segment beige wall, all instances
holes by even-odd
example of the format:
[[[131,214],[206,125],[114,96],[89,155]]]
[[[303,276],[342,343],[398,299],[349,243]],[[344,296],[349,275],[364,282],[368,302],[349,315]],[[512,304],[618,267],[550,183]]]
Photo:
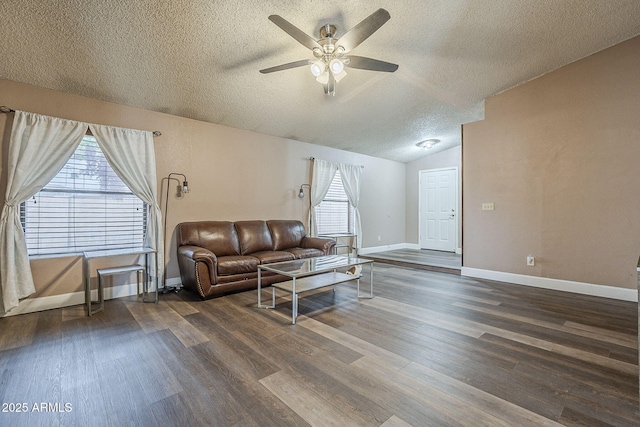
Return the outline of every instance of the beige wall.
[[[0,104],[16,109],[87,122],[147,130],[161,130],[162,136],[155,138],[158,183],[171,172],[183,173],[187,175],[191,192],[178,201],[173,190],[169,200],[168,230],[171,234],[176,224],[183,221],[200,220],[287,219],[299,219],[306,223],[308,199],[300,200],[296,195],[301,184],[310,182],[311,164],[309,157],[363,165],[360,207],[364,233],[363,246],[378,246],[377,236],[381,234],[384,244],[404,243],[405,230],[405,169],[404,164],[319,146],[115,104],[35,87],[0,79]],[[32,260],[32,268],[38,296],[54,295],[83,290],[81,261],[77,256],[42,260]],[[5,169],[9,130],[7,126],[8,115],[0,113],[0,135],[4,135],[1,165]],[[168,278],[175,278],[179,276],[175,254],[175,241],[171,237],[171,246],[167,252],[168,264]],[[6,173],[3,168],[0,172],[0,189],[3,195],[6,184]],[[164,205],[164,189],[162,199]]]
[[[463,266],[474,268],[628,288],[636,288],[636,268],[640,247],[640,36],[490,98],[485,102],[485,120],[463,126],[464,232]],[[525,260],[529,253],[536,257],[536,267],[527,267]],[[495,211],[481,211],[482,202],[494,202]]]
[[[459,208],[458,215],[459,219],[458,224],[458,239],[457,248],[462,248],[462,222],[460,219],[462,211],[462,189],[461,146],[457,146],[422,158],[406,164],[406,211],[405,215],[406,221],[406,226],[405,241],[408,243],[419,244],[419,172],[421,171],[454,167],[458,168],[459,178],[458,204]]]

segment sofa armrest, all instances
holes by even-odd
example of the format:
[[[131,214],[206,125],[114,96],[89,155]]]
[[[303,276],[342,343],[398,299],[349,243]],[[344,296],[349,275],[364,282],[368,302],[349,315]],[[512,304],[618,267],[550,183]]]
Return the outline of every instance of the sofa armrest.
[[[326,255],[331,253],[336,244],[335,240],[330,238],[312,237],[304,236],[301,242],[301,248],[314,248],[322,251]]]
[[[186,276],[187,281],[194,283],[198,282],[197,271],[203,269],[195,269],[195,263],[203,263],[208,271],[208,277],[209,283],[206,285],[214,285],[218,283],[217,272],[217,258],[214,253],[204,248],[197,246],[180,246],[178,249],[178,259],[181,275]],[[201,275],[200,279],[204,279],[203,271],[198,271]],[[183,281],[186,279],[183,276]]]

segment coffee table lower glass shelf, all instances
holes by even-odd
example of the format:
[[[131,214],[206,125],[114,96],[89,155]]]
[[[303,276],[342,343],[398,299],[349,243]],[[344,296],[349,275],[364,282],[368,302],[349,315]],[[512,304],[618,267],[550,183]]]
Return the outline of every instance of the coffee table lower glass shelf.
[[[373,260],[337,255],[333,255],[261,265],[258,268],[258,308],[275,308],[276,288],[292,293],[292,324],[295,324],[298,313],[298,297],[300,293],[353,281],[357,281],[357,298],[373,298]],[[291,280],[272,284],[272,305],[263,305],[261,299],[262,271],[268,271],[290,277]],[[370,278],[368,294],[362,295],[360,291],[360,279],[361,275],[359,271],[354,274],[343,273],[337,270],[348,270],[368,263]]]

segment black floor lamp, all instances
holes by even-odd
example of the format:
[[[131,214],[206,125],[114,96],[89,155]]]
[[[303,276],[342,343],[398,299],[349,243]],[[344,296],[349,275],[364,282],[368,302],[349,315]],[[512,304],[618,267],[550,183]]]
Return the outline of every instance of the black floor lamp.
[[[308,232],[311,233],[311,212],[312,206],[310,190],[311,192],[311,185],[309,184],[302,184],[300,187],[298,194],[298,198],[303,199],[304,199],[305,195],[304,190],[305,187],[309,189],[308,194],[309,192],[309,202],[308,223]]]
[[[163,292],[165,293],[169,292],[169,290],[166,283],[167,279],[166,258],[166,254],[168,249],[166,235],[167,231],[168,204],[170,183],[172,179],[180,183],[180,181],[172,176],[180,176],[183,178],[182,185],[178,189],[178,193],[181,195],[185,194],[189,192],[187,177],[183,174],[179,173],[170,173],[167,177],[162,179],[167,181],[165,203],[164,221],[163,234],[163,240],[165,248],[163,255],[163,265],[164,269],[163,282]],[[176,292],[180,291],[179,290],[178,286],[173,290]]]

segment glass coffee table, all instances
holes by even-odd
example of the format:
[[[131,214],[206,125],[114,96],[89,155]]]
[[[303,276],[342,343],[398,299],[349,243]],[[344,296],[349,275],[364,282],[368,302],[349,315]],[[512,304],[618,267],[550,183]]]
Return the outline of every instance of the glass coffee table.
[[[373,260],[339,255],[332,255],[260,265],[258,267],[258,308],[275,308],[276,288],[292,293],[292,324],[295,324],[298,313],[298,294],[351,281],[357,281],[357,298],[373,298]],[[263,305],[261,299],[262,271],[268,271],[288,277],[292,280],[272,284],[272,305]],[[361,274],[352,274],[344,273],[337,270],[346,270],[369,263],[370,284],[369,293],[362,296],[360,289],[360,280]]]

